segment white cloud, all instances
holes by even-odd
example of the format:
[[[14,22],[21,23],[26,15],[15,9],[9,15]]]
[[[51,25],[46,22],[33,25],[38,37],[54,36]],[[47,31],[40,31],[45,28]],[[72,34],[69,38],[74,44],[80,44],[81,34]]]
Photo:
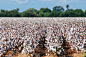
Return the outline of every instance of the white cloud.
[[[61,0],[57,2],[60,4],[65,4],[71,2],[66,0],[65,0]]]
[[[14,1],[20,4],[24,4],[28,3],[28,0],[22,0],[24,1],[20,0],[11,0],[9,1]]]
[[[39,0],[42,1],[55,1],[53,0]]]
[[[54,1],[50,3],[52,3],[60,5],[68,4],[72,3],[85,2],[86,2],[86,0],[81,1],[83,0],[33,0],[36,1]],[[5,3],[9,3],[10,2],[13,1],[18,3],[19,4],[25,4],[29,2],[30,1],[32,0],[1,0],[0,1],[5,1]],[[8,2],[6,1],[10,1]],[[57,2],[56,3],[56,1],[57,1]]]
[[[71,3],[77,3],[82,1],[80,0],[60,0],[57,2],[52,2],[52,3],[60,5],[70,4]]]
[[[10,2],[5,2],[6,4],[10,4]]]
[[[0,1],[4,1],[6,3],[10,3],[12,1],[17,2],[19,4],[25,4],[29,2],[29,0],[0,0]]]

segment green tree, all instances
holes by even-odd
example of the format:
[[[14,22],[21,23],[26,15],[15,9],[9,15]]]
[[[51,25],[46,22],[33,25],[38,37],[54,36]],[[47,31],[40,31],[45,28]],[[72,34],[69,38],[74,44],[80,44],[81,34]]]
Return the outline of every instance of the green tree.
[[[75,12],[74,11],[73,9],[69,9],[67,10],[66,11],[66,12],[71,11]]]
[[[84,16],[85,18],[86,16],[86,11],[85,9]]]
[[[49,17],[49,14],[51,13],[44,13],[44,17]]]
[[[1,12],[5,12],[5,10],[1,9]]]
[[[81,9],[76,9],[73,11],[79,13],[83,12]]]
[[[65,12],[61,12],[60,15],[60,17],[68,17],[68,14]]]
[[[48,13],[46,12],[50,13],[52,11],[48,8],[40,8],[40,10],[39,11],[44,13]]]
[[[18,14],[22,17],[24,17],[25,13],[25,11],[21,12]]]
[[[75,13],[72,11],[68,11],[67,13],[67,17],[75,17]]]
[[[75,17],[83,17],[84,15],[82,10],[80,9],[76,9],[74,10],[75,14]]]
[[[53,11],[56,12],[63,12],[64,10],[64,8],[60,6],[55,6],[54,8],[53,6]]]
[[[42,12],[41,12],[37,15],[40,17],[44,17],[44,13]]]
[[[37,15],[33,13],[29,12],[25,12],[24,17],[37,17]]]
[[[49,17],[60,17],[60,12],[51,12],[49,15]]]
[[[19,11],[19,8],[17,8],[17,11]]]
[[[69,6],[70,5],[66,5],[67,11],[69,7]]]
[[[65,14],[66,12],[66,17],[75,17],[75,13],[73,9],[70,9],[66,10]]]
[[[27,12],[37,12],[39,10],[33,9],[35,8],[30,8],[25,11]]]
[[[24,12],[35,14],[37,17],[39,13],[39,11],[33,8],[30,8],[28,9]]]

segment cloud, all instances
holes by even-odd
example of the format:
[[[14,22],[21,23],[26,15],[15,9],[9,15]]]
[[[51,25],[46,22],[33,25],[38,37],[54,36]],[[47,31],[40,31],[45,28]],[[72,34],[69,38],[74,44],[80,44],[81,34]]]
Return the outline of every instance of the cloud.
[[[11,1],[17,2],[18,4],[25,4],[32,0],[0,0],[0,1],[5,1],[5,3],[8,3],[8,2],[6,2],[6,1],[10,1],[11,2]],[[36,1],[54,1],[54,0],[36,0]],[[35,1],[35,0],[34,1]]]
[[[52,3],[60,5],[68,4],[72,3],[85,2],[86,2],[86,0],[81,1],[83,0],[32,0],[35,1],[54,1],[50,3]],[[26,4],[30,1],[33,1],[31,0],[0,0],[1,1],[5,1],[6,4],[7,3],[10,3],[12,1],[17,2],[19,4]],[[10,2],[7,2],[6,1],[8,1]],[[57,2],[56,3],[56,1],[57,1]]]
[[[20,4],[24,4],[28,3],[28,0],[11,0],[9,1],[14,1]]]
[[[80,0],[60,0],[56,2],[50,2],[52,3],[60,5],[70,4],[71,3],[78,3],[82,1]]]
[[[55,1],[53,0],[39,0],[42,1]]]
[[[29,0],[0,0],[0,1],[4,1],[6,3],[11,3],[9,2],[13,1],[19,4],[25,4],[29,2]]]
[[[10,4],[12,2],[5,2],[6,4]]]

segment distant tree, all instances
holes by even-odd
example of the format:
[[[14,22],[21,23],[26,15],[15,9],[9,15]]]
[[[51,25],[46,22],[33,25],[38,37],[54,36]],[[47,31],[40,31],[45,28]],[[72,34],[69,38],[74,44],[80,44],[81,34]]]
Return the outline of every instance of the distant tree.
[[[79,13],[83,12],[81,9],[76,9],[73,11]]]
[[[66,17],[75,17],[75,13],[73,9],[70,9],[66,10],[65,15],[66,13]]]
[[[68,14],[65,12],[61,12],[60,15],[60,17],[68,17]]]
[[[37,17],[37,15],[33,13],[29,12],[25,12],[24,17]]]
[[[17,8],[17,11],[19,11],[19,8]]]
[[[5,12],[5,10],[1,9],[1,12]]]
[[[49,17],[60,17],[60,12],[51,12],[49,15]]]
[[[49,14],[51,13],[44,13],[44,17],[49,17]]]
[[[54,8],[53,6],[53,11],[56,12],[63,12],[64,10],[64,8],[60,6],[55,6]]]
[[[68,11],[75,11],[72,9],[68,9]]]
[[[30,8],[25,11],[19,13],[18,10],[19,12],[19,8],[11,10],[10,11],[1,9],[0,13],[0,17],[86,17],[86,9],[84,13],[81,9],[74,9],[76,10],[71,9],[67,9],[69,8],[69,5],[66,6],[67,10],[65,11],[64,12],[64,8],[60,6],[56,6],[52,8],[54,9],[52,11],[48,8],[40,8],[40,10],[34,9],[35,8]]]
[[[66,12],[71,11],[75,12],[74,11],[73,9],[69,9],[67,10],[66,11]]]
[[[39,11],[44,13],[48,13],[46,12],[50,13],[52,11],[48,8],[40,8],[40,10]]]
[[[68,16],[66,17],[75,17],[75,13],[73,11],[69,11],[67,12],[66,12]]]
[[[53,17],[57,14],[55,12],[51,12],[49,15],[49,17]]]
[[[86,10],[85,11],[86,13]]]
[[[33,9],[35,8],[30,8],[25,11],[27,12],[37,12],[39,10]]]
[[[82,10],[80,9],[76,9],[74,10],[75,14],[75,17],[83,17],[84,15]]]
[[[69,7],[69,6],[70,5],[66,5],[67,11]]]
[[[86,11],[85,9],[84,16],[85,18],[86,16]]]
[[[0,12],[0,17],[6,17],[7,14],[4,12]]]
[[[39,11],[33,8],[30,8],[28,9],[24,12],[35,14],[37,16],[39,13]]]
[[[37,15],[40,17],[44,17],[44,13],[42,12]]]
[[[18,14],[22,17],[24,17],[25,13],[25,11],[21,12]]]

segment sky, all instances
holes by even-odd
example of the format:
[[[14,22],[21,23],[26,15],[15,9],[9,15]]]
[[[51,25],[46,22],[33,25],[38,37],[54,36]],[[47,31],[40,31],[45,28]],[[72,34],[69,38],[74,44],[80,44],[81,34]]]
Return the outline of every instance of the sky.
[[[12,10],[18,8],[19,8],[19,12],[21,12],[25,11],[30,8],[34,8],[38,10],[41,8],[46,8],[47,7],[52,10],[53,10],[53,7],[58,6],[62,6],[66,11],[66,5],[69,5],[69,9],[82,9],[84,12],[86,9],[86,5],[85,7],[86,3],[86,0],[0,0],[0,9],[8,10]]]

